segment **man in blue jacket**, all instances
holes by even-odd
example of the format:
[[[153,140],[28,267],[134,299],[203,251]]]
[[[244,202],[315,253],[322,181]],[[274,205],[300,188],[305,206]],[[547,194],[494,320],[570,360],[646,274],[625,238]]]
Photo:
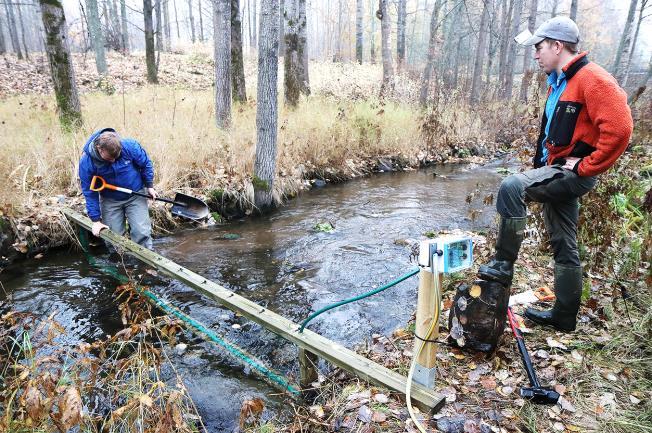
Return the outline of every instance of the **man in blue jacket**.
[[[93,176],[101,176],[109,184],[149,194],[153,199],[158,195],[153,187],[154,170],[152,162],[146,152],[136,140],[128,138],[120,138],[113,128],[104,128],[91,135],[84,147],[79,166],[79,176],[88,214],[93,223],[92,231],[95,236],[99,236],[100,230],[108,228],[123,236],[126,231],[125,220],[129,222],[131,240],[149,249],[152,247],[151,224],[146,198],[106,189],[98,193],[90,190],[90,186]]]

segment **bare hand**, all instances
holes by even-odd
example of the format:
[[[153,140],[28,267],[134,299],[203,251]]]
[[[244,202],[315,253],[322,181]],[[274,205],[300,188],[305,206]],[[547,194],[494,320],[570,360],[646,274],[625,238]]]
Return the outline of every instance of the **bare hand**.
[[[573,170],[577,164],[578,164],[581,159],[582,158],[572,157],[567,157],[566,160],[565,165],[564,163],[563,168],[570,170]]]
[[[102,221],[97,221],[92,223],[92,232],[94,236],[99,237],[100,233],[103,229],[109,229],[109,227],[101,222]]]
[[[147,192],[148,194],[151,198],[151,200],[155,200],[158,196],[156,190],[153,188],[147,188]]]

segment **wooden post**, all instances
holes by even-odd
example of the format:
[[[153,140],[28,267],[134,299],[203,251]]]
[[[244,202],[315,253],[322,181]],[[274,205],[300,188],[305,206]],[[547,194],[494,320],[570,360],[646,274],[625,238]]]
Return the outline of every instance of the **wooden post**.
[[[300,386],[302,391],[303,391],[312,387],[312,383],[318,380],[318,372],[317,368],[318,362],[318,357],[313,353],[303,348],[299,347],[299,356],[300,378]]]
[[[419,282],[415,331],[415,335],[421,338],[425,339],[434,317],[436,303],[441,301],[435,295],[433,274],[427,269],[421,268],[419,275]],[[417,370],[415,374],[414,380],[427,387],[432,387],[434,384],[434,369],[431,375],[425,373],[435,367],[437,344],[430,342],[426,342],[423,349],[417,359]],[[413,352],[413,356],[417,356],[417,353],[422,342],[419,338],[415,338]],[[439,335],[439,327],[437,325],[433,334],[430,336],[429,340],[436,340]],[[442,285],[442,274],[440,272],[437,276],[438,280],[440,289]]]

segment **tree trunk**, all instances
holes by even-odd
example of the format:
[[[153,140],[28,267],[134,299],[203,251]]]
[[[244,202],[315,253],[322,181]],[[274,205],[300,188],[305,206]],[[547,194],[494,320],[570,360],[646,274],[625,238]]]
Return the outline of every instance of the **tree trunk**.
[[[294,0],[280,0],[279,5],[279,45],[278,56],[284,56],[286,49],[285,44],[285,40],[287,29],[285,28],[286,22],[286,18],[287,12],[289,8],[287,2],[291,3]],[[290,8],[292,6],[290,3]]]
[[[147,68],[147,79],[148,83],[156,84],[158,82],[157,75],[155,55],[154,33],[153,22],[153,11],[152,0],[143,0],[144,29],[145,37],[146,64]]]
[[[252,22],[251,0],[246,0],[247,2],[247,22],[248,32],[249,48],[253,48],[255,44],[253,43]]]
[[[240,16],[239,4],[239,0],[230,0],[231,6],[231,58],[232,84],[233,100],[240,102],[246,102],[246,91],[244,71],[242,33],[242,24]]]
[[[459,77],[459,65],[461,58],[462,46],[462,42],[464,37],[460,37],[457,42],[456,54],[454,63],[453,76],[451,84],[451,89],[455,89],[458,87]]]
[[[497,15],[496,10],[496,5],[495,0],[489,0],[491,8],[489,16],[490,17],[489,34],[488,33],[489,38],[488,59],[485,78],[486,84],[485,90],[483,93],[485,99],[488,94],[490,89],[492,88],[491,83],[491,78],[494,58],[496,54],[496,45],[497,40],[495,36],[496,30]]]
[[[232,83],[231,72],[231,0],[213,0],[213,12],[214,26],[213,24],[214,46],[215,76],[215,115],[217,127],[222,129],[229,128],[231,121],[231,101],[232,97],[231,90]]]
[[[163,21],[165,41],[165,51],[171,51],[171,26],[169,8],[169,0],[164,0],[163,5]]]
[[[420,4],[420,0],[416,0],[416,7],[413,19],[411,25],[410,30],[410,34],[409,45],[410,49],[408,52],[407,64],[413,64],[417,48],[416,45],[416,40],[415,31],[417,26],[418,16],[418,11],[421,10]],[[425,6],[424,9],[425,12]]]
[[[57,104],[60,123],[65,128],[74,128],[81,125],[82,119],[80,104],[76,84],[72,60],[69,47],[66,21],[62,3],[58,0],[39,0],[45,33],[46,51],[48,58]]]
[[[6,44],[4,36],[4,25],[2,19],[2,14],[0,14],[0,54],[4,54],[8,51],[7,50]]]
[[[203,21],[203,17],[201,0],[198,0],[198,6],[199,26],[199,38],[200,42],[204,42],[204,36]]]
[[[361,65],[363,61],[363,12],[364,14],[363,5],[363,0],[356,0],[356,61]]]
[[[376,20],[377,10],[374,6],[374,1],[376,0],[371,0],[371,9],[372,14],[371,19],[371,23],[370,46],[370,62],[374,65],[376,62],[375,38],[376,24]]]
[[[110,5],[111,9],[111,20],[113,31],[115,35],[114,48],[116,51],[120,51],[123,49],[122,44],[122,30],[120,16],[118,13],[117,0],[109,0],[111,1]]]
[[[623,78],[625,67],[621,64],[623,58],[628,58],[628,54],[631,42],[631,29],[634,18],[638,0],[631,0],[627,18],[623,32],[621,37],[612,69],[612,73],[618,82],[621,83]]]
[[[177,9],[176,0],[173,0],[173,6],[174,10],[176,27],[177,33],[177,40],[180,40],[180,28],[179,24],[178,15]]]
[[[23,55],[22,50],[20,46],[15,18],[12,1],[10,0],[6,0],[5,5],[5,9],[8,21],[9,34],[13,49],[16,54],[18,59],[21,60],[23,59]]]
[[[261,24],[258,51],[258,71],[257,112],[256,119],[257,135],[256,154],[253,180],[255,205],[260,213],[274,206],[274,190],[276,163],[277,124],[278,120],[277,95],[278,49],[278,33],[279,17],[278,0],[261,0]]]
[[[628,99],[628,102],[630,106],[636,103],[637,101],[646,89],[648,81],[652,78],[652,56],[649,62],[648,69],[646,75],[643,80],[641,86],[638,87],[636,91],[631,94]],[[649,198],[649,191],[648,196]]]
[[[513,91],[514,71],[515,62],[517,45],[513,38],[510,37],[508,54],[506,64],[506,77],[504,91],[505,99],[511,99]],[[512,28],[510,34],[513,35],[517,35],[521,17],[521,12],[523,8],[523,0],[515,0],[514,7],[514,16],[512,22]]]
[[[635,52],[637,42],[641,24],[646,17],[644,13],[647,6],[648,0],[641,0],[636,28],[631,48],[629,51],[628,57],[626,65],[625,74],[623,82],[623,87],[627,86],[631,65],[632,59]]]
[[[307,27],[306,0],[298,0],[298,21],[297,25],[298,35],[298,44],[297,49],[300,62],[298,66],[298,77],[299,79],[300,91],[307,96],[311,93],[310,89],[309,70],[309,55],[308,48]]]
[[[252,0],[253,2],[252,16],[253,20],[253,28],[252,26],[253,33],[252,46],[256,47],[258,44],[258,29],[257,25],[258,15],[258,8],[257,4],[258,0]]]
[[[191,39],[192,43],[195,43],[196,41],[195,29],[193,13],[192,8],[192,0],[187,1],[188,5],[189,23],[191,34]],[[219,0],[214,0],[217,1]]]
[[[107,74],[107,68],[104,45],[104,36],[101,27],[98,9],[97,0],[86,0],[88,18],[89,22],[89,28],[92,46],[95,53],[95,60],[98,74],[103,75]]]
[[[298,32],[297,28],[298,14],[298,0],[285,0],[283,17],[285,33],[285,41],[284,45],[285,49],[284,60],[284,85],[285,101],[287,105],[293,108],[298,105],[300,93],[300,89],[298,71],[300,59],[298,53]]]
[[[156,50],[160,53],[163,49],[163,38],[162,19],[162,15],[161,0],[154,0],[155,2],[156,27],[155,39],[156,43]],[[158,62],[157,64],[157,70],[158,68]]]
[[[336,58],[337,62],[342,61],[342,28],[344,9],[343,4],[343,0],[338,0],[338,19],[337,24],[336,47]]]
[[[572,0],[571,3],[570,14],[570,18],[574,21],[578,20],[577,19],[578,4],[579,0]]]
[[[532,46],[527,45],[525,49],[523,61],[523,73],[520,91],[520,100],[527,102],[528,89],[535,72],[534,67],[534,62],[532,56]],[[538,5],[538,0],[531,0],[528,21],[528,27],[530,32],[534,33],[536,26],[536,21]]]
[[[391,24],[388,5],[389,0],[379,0],[379,18],[381,21],[381,37],[382,53],[383,75],[380,93],[381,97],[387,95],[392,89],[393,72],[390,37],[391,29]]]
[[[121,14],[122,40],[122,44],[123,54],[127,54],[130,50],[127,14],[126,4],[126,0],[120,0]],[[167,0],[166,3],[167,6]]]
[[[406,0],[398,0],[397,32],[397,70],[400,71],[403,69],[405,61],[406,41],[406,25],[407,15],[406,4]]]
[[[500,0],[502,5],[501,18],[501,32],[499,54],[498,83],[497,87],[503,92],[502,86],[503,87],[506,75],[506,69],[507,55],[509,46],[511,21],[512,14],[513,12],[514,0]]]
[[[489,10],[489,0],[484,0],[483,9],[480,22],[478,42],[474,64],[474,69],[472,79],[470,101],[473,105],[479,101],[481,92],[481,84],[482,72],[486,48],[488,29],[487,31]]]
[[[19,25],[20,23],[21,34],[21,38],[24,50],[24,54],[27,60],[28,58],[29,61],[29,50],[26,42],[25,35],[25,27],[22,15],[21,7],[22,6],[17,4],[18,17]]]
[[[432,13],[430,23],[430,34],[428,48],[427,58],[422,79],[420,93],[420,105],[424,108],[427,104],[429,93],[431,77],[437,52],[437,33],[439,25],[439,16],[442,5],[442,0],[437,0]]]

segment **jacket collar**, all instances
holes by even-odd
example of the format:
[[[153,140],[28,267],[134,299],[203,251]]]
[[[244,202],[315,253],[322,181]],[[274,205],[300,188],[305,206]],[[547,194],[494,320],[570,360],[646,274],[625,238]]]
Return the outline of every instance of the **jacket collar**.
[[[588,52],[584,51],[575,56],[567,65],[562,68],[562,70],[567,80],[570,80],[578,71],[589,63],[589,61],[586,56],[587,56]]]

